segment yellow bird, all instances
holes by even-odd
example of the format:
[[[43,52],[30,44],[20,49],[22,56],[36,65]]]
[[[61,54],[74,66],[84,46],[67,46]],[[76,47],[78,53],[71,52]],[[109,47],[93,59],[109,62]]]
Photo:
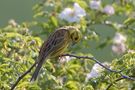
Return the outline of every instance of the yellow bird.
[[[62,27],[58,29],[48,37],[47,41],[45,41],[41,47],[39,54],[39,55],[36,62],[37,64],[36,63],[36,68],[32,76],[31,81],[35,81],[37,78],[38,74],[40,70],[40,69],[47,58],[54,58],[58,57],[63,54],[64,50],[71,44],[75,44],[75,43],[79,42],[82,36],[81,32],[79,31],[77,27],[71,26],[64,26],[66,27]]]

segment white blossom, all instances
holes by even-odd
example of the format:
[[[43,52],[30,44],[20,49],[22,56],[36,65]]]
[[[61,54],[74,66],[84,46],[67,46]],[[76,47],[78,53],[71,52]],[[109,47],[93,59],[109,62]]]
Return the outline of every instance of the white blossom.
[[[120,33],[116,33],[113,39],[112,51],[117,54],[121,54],[125,52],[127,49],[127,47],[125,43],[127,39],[125,35],[124,37],[124,35]]]
[[[103,12],[109,15],[113,15],[115,12],[114,8],[112,7],[114,6],[108,5],[104,7]]]
[[[73,57],[67,56],[63,56],[58,59],[60,59],[60,63],[62,63],[69,62],[72,58],[73,60]]]
[[[102,73],[104,69],[103,67],[96,63],[96,65],[95,63],[91,70],[91,72],[87,74],[86,79],[86,83],[89,79],[93,78],[96,78],[102,75]],[[104,64],[102,65],[109,66],[109,63],[106,62],[101,64]]]
[[[66,8],[59,14],[59,18],[62,19],[63,19],[69,22],[79,22],[82,17],[87,15],[86,14],[86,13],[84,9],[80,7],[78,3],[74,3],[74,5],[73,9],[71,8]]]
[[[115,43],[117,44],[113,44],[112,47],[112,51],[117,54],[119,55],[120,54],[124,53],[127,49],[127,47],[125,43]]]
[[[18,25],[14,19],[11,19],[11,21],[10,19],[8,23],[12,26],[15,27]]]
[[[125,43],[127,39],[125,35],[124,37],[124,35],[120,33],[116,33],[113,39],[113,43]]]
[[[94,0],[90,1],[90,8],[96,10],[100,9],[101,5],[101,1],[100,0],[96,1],[97,0]]]

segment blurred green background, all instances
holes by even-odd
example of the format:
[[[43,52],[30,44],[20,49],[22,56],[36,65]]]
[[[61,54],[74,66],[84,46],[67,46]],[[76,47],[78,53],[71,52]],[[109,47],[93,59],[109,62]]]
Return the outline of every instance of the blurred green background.
[[[6,26],[8,22],[10,19],[14,19],[17,23],[21,23],[27,21],[32,21],[33,17],[33,13],[32,8],[35,4],[39,2],[38,0],[0,0],[0,27],[2,27]],[[109,36],[109,37],[111,36],[113,37],[115,33],[115,30],[112,30],[113,28],[103,25],[96,25],[94,29],[100,36],[101,34],[101,38],[103,38],[103,41],[97,42],[97,43],[94,41],[89,42],[89,47],[87,48],[86,49],[85,53],[90,53],[94,55],[94,56],[102,61],[110,61],[115,57],[117,56],[113,54],[111,50],[111,46],[108,45],[108,46],[102,49],[95,49],[98,47],[97,44],[98,43],[104,43],[105,40],[104,39]],[[119,21],[121,21],[123,17],[122,16],[120,20],[120,17],[115,16],[110,19],[113,21],[121,22]],[[107,1],[104,1],[104,3],[108,3],[113,1],[110,0],[110,1],[105,0]]]
[[[134,49],[135,41],[134,37],[135,33],[135,26],[135,19],[130,17],[130,12],[131,14],[134,10],[135,3],[133,6],[131,0],[119,0],[102,0],[102,7],[105,7],[107,5],[113,5],[115,10],[115,14],[111,15],[107,15],[101,11],[97,11],[90,9],[89,2],[92,0],[31,0],[0,0],[0,61],[0,90],[9,90],[16,81],[19,76],[29,69],[36,59],[38,55],[39,48],[44,40],[48,38],[46,37],[57,28],[61,26],[68,25],[75,25],[79,23],[69,23],[63,20],[60,20],[58,16],[66,7],[73,7],[74,2],[78,3],[87,11],[87,15],[79,24],[81,25],[81,29],[80,29],[83,34],[83,38],[80,43],[79,43],[74,46],[69,48],[69,52],[78,55],[87,56],[91,56],[91,54],[101,62],[111,62],[107,66],[114,70],[123,70],[122,73],[128,76],[135,76],[134,69],[135,71],[135,56]],[[132,88],[131,90],[134,90],[135,83],[131,81],[126,79],[122,79],[122,81],[118,82],[114,85],[114,82],[121,78],[121,74],[117,73],[112,73],[105,70],[99,78],[92,78],[86,83],[87,76],[91,74],[94,62],[90,60],[86,59],[73,59],[67,62],[69,63],[63,62],[56,62],[52,60],[47,60],[42,69],[40,73],[38,82],[33,83],[29,82],[29,78],[30,79],[33,72],[26,75],[20,82],[17,86],[17,90],[43,90],[41,89],[56,90],[104,90],[108,87],[109,83],[115,86],[110,90],[126,90]],[[117,55],[112,52],[111,47],[113,44],[113,38],[116,32],[127,35],[128,39],[127,41],[128,49],[134,50],[131,53],[127,52],[123,55]],[[106,20],[112,22],[111,24],[105,24]],[[122,24],[127,27],[118,27]],[[98,69],[96,67],[96,72],[100,74],[102,72],[97,72]],[[11,23],[7,23],[13,19]],[[117,2],[120,1],[121,3]],[[114,58],[119,57],[121,58]]]
[[[26,21],[31,21],[33,17],[33,13],[32,9],[33,5],[34,5],[36,4],[38,0],[0,0],[0,27],[5,26],[6,26],[8,21],[11,19],[15,19],[16,21],[16,22],[20,23]]]

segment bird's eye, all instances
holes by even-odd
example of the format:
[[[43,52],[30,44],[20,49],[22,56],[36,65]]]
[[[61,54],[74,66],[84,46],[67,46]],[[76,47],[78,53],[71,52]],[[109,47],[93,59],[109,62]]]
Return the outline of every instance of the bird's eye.
[[[79,39],[77,37],[73,38],[75,39],[75,41]]]
[[[75,32],[71,34],[71,38],[73,42],[78,42],[80,38],[79,37],[79,33],[77,32]]]

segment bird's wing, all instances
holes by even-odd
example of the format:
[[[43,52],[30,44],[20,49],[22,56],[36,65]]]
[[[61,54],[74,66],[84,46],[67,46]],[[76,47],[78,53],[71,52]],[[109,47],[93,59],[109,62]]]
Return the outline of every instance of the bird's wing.
[[[56,47],[63,43],[65,42],[63,41],[67,38],[66,37],[65,35],[69,35],[67,33],[69,32],[65,29],[59,29],[61,30],[57,30],[52,34],[51,34],[46,42],[44,42],[41,48],[39,54],[38,61],[39,63],[41,59],[42,60],[46,58],[55,48],[58,48]]]

